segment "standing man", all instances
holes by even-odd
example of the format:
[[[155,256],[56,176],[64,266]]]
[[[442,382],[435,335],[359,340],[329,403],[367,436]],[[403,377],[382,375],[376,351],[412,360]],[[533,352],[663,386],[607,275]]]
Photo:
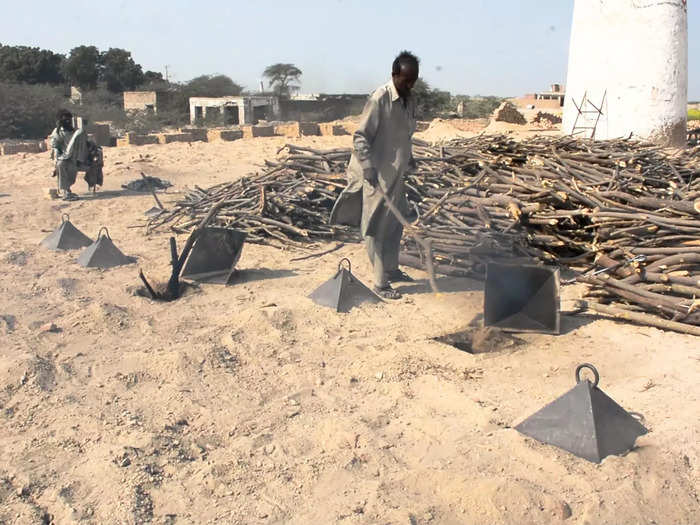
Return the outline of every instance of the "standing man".
[[[76,130],[72,123],[72,114],[66,110],[60,110],[57,115],[57,126],[51,134],[52,157],[55,161],[55,168],[54,175],[58,177],[59,190],[63,192],[63,200],[71,201],[79,199],[71,190],[71,186],[75,183],[79,164],[83,163],[86,159],[86,139],[83,129]]]
[[[360,225],[370,260],[373,265],[375,292],[385,299],[400,299],[400,293],[391,287],[391,283],[413,281],[398,266],[398,258],[403,227],[386,205],[377,185],[404,215],[409,210],[405,192],[404,177],[407,171],[415,167],[412,151],[412,136],[416,128],[415,102],[410,93],[419,75],[419,59],[408,51],[402,51],[393,62],[391,81],[377,89],[370,97],[364,108],[359,127],[353,137],[353,152],[347,171],[348,185],[336,202],[331,215],[331,224]]]

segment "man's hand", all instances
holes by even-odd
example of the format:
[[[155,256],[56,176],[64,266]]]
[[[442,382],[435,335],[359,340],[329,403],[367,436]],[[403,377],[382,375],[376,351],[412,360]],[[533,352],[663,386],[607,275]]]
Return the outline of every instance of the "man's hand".
[[[372,168],[368,168],[368,169],[363,170],[363,177],[370,185],[374,187],[377,185],[378,181],[378,175],[376,169]]]

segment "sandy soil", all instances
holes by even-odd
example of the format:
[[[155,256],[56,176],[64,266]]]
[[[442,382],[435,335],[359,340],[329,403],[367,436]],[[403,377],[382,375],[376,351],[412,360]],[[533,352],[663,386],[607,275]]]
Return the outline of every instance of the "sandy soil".
[[[350,257],[357,276],[367,280],[371,272],[361,245],[345,245],[338,253],[294,263],[300,252],[246,244],[240,261],[241,279],[231,286],[204,286],[171,304],[155,303],[131,293],[137,283],[137,264],[101,272],[76,265],[77,252],[51,252],[37,245],[68,212],[73,223],[91,237],[106,225],[114,242],[155,280],[168,276],[167,233],[144,234],[142,213],[154,204],[150,196],[123,192],[120,185],[137,178],[140,171],[172,181],[174,189],[160,198],[170,205],[185,186],[204,186],[246,175],[285,143],[282,138],[106,149],[105,188],[95,197],[68,204],[46,199],[41,188],[52,186],[48,153],[0,158],[0,523],[54,523],[411,524],[697,524],[700,508],[697,491],[700,480],[700,346],[696,338],[584,316],[564,316],[562,336],[520,335],[522,344],[475,356],[432,339],[465,327],[482,312],[481,282],[441,277],[441,295],[430,294],[423,272],[407,270],[418,282],[400,286],[405,295],[400,302],[360,307],[345,315],[315,306],[306,296],[333,273],[340,257]],[[609,457],[598,466],[522,436],[511,427],[574,385],[574,368],[581,362],[593,362],[601,371],[601,388],[628,410],[642,414],[650,431],[626,457]],[[322,147],[350,145],[347,137],[305,138],[295,142]],[[565,287],[563,308],[580,290]],[[74,188],[83,193],[87,187],[80,179]],[[44,331],[45,323],[54,323],[58,331]]]

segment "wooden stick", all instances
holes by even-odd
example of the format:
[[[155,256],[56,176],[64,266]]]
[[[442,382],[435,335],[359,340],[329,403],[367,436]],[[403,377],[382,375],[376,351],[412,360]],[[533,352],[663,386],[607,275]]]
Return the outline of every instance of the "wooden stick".
[[[414,232],[414,229],[390,199],[386,195],[378,182],[374,187],[382,197],[384,202],[395,217],[403,226],[407,232],[425,251],[426,258],[425,260],[429,278],[430,286],[434,293],[439,293],[439,289],[436,282],[433,262],[432,241],[429,239],[425,239]]]
[[[638,324],[651,326],[659,328],[697,336],[700,336],[700,326],[695,326],[663,319],[647,314],[628,311],[594,302],[586,301],[577,301],[577,307],[585,308],[614,317],[614,318],[633,322]]]
[[[290,262],[296,262],[309,259],[314,258],[320,257],[336,251],[343,247],[345,244],[341,242],[329,249],[323,251],[308,255],[291,259],[290,258]]]

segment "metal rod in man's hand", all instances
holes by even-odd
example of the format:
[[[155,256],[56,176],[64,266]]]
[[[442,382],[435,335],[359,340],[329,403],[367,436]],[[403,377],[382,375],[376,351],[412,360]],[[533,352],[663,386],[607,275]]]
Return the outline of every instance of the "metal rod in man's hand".
[[[387,196],[378,181],[373,187],[379,192],[387,206],[396,218],[420,246],[423,247],[426,253],[426,268],[428,273],[430,285],[434,293],[440,293],[436,282],[433,262],[432,243],[429,239],[424,239],[413,232],[415,230],[391,200]]]

